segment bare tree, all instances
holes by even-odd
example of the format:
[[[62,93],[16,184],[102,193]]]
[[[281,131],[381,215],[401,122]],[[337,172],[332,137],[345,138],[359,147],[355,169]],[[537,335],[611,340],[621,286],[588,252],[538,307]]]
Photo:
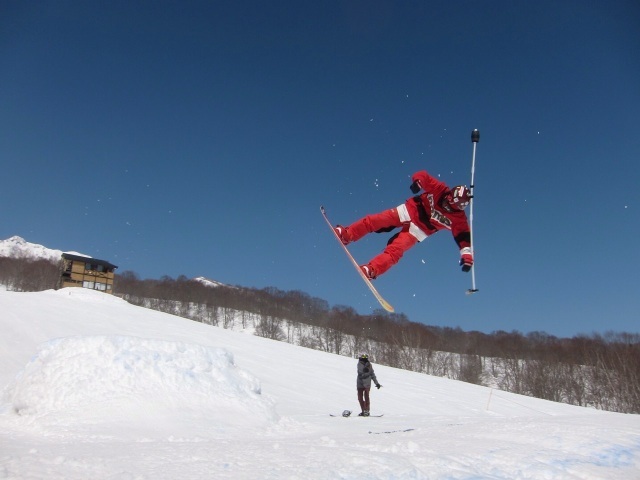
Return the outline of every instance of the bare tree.
[[[276,317],[269,315],[263,315],[260,319],[256,327],[255,331],[257,335],[262,337],[280,341],[285,337],[283,330],[281,326],[282,320]]]
[[[477,355],[465,355],[460,355],[459,366],[459,371],[457,379],[466,382],[481,385],[482,371],[482,367],[481,358]]]

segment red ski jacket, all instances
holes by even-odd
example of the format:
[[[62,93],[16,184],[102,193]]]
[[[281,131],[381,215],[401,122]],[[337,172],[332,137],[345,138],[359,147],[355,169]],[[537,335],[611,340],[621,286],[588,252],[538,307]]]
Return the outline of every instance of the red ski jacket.
[[[422,193],[407,200],[405,204],[413,222],[428,236],[442,229],[450,230],[455,241],[460,249],[470,246],[470,231],[466,214],[463,210],[447,209],[443,206],[443,198],[450,192],[450,188],[444,183],[431,176],[425,171],[418,171],[412,177],[412,182],[418,182],[422,189]]]

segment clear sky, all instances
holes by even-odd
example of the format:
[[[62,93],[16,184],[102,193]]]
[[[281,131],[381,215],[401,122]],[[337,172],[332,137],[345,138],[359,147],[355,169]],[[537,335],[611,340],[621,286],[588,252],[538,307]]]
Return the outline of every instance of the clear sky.
[[[384,296],[412,321],[486,332],[498,330],[542,331],[561,336],[610,330],[640,332],[639,261],[640,206],[636,190],[640,182],[640,4],[636,1],[261,1],[197,2],[3,1],[0,10],[0,239],[16,235],[51,248],[76,251],[110,261],[145,278],[205,276],[229,284],[297,290],[367,314],[378,306],[330,234],[318,210],[324,204],[333,222],[347,224],[366,214],[397,206],[410,196],[410,174],[423,168],[451,185],[469,182],[472,152],[471,129],[478,128],[474,214],[477,295],[465,296],[472,278],[458,269],[459,251],[448,232],[440,232],[416,247],[375,283]],[[372,235],[349,248],[362,264],[384,247],[389,234]]]

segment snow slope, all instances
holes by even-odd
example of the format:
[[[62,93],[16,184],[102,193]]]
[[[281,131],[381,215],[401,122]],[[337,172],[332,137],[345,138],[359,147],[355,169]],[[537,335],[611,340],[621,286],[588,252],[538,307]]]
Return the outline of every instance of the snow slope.
[[[0,240],[0,257],[7,257],[32,260],[47,260],[55,263],[61,260],[62,253],[67,253],[82,256],[88,256],[77,252],[71,251],[64,252],[60,250],[50,249],[42,245],[31,243],[18,236],[14,236],[4,240]]]
[[[217,281],[216,280],[212,280],[202,276],[200,276],[193,279],[194,280],[206,286],[214,288],[222,286],[223,287],[236,288]]]
[[[383,387],[372,392],[372,413],[384,413],[383,418],[332,418],[328,414],[357,409],[355,390],[356,360],[201,324],[131,305],[115,297],[90,290],[66,289],[35,293],[0,292],[0,390],[0,479],[338,479],[640,479],[640,416],[609,413],[524,397],[451,380],[375,365],[375,371]]]
[[[54,262],[59,261],[63,252],[60,250],[50,249],[38,244],[34,244],[26,241],[22,238],[18,236],[14,236],[4,240],[0,240],[0,257],[24,258],[32,260],[41,259],[48,260]]]

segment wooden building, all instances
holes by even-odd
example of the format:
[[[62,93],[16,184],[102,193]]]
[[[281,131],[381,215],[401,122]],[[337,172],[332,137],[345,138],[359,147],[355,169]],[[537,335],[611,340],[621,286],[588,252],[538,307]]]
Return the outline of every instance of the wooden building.
[[[63,253],[62,258],[63,264],[61,276],[61,287],[79,287],[97,290],[112,294],[113,290],[114,271],[118,267],[107,261],[78,255]]]

